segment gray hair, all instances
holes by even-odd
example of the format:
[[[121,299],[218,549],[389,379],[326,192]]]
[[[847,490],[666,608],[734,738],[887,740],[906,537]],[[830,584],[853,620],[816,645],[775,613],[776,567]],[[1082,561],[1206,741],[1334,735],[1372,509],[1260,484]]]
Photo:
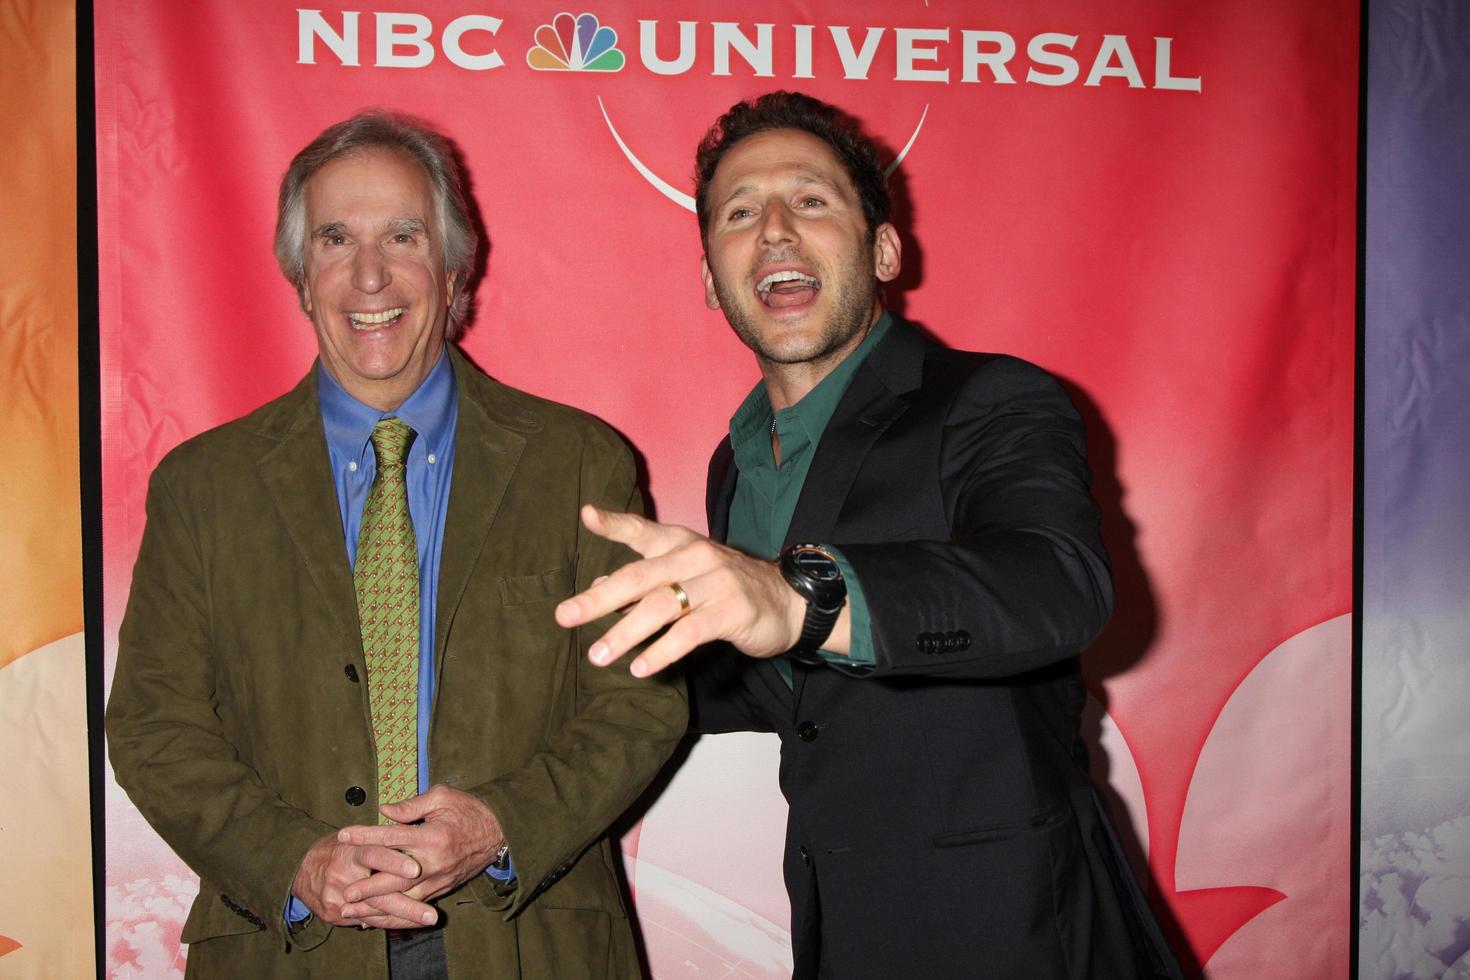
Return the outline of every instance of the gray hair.
[[[446,271],[455,275],[455,294],[448,309],[447,335],[454,340],[462,331],[469,313],[472,279],[478,239],[465,193],[461,170],[449,140],[410,116],[375,109],[363,111],[326,129],[294,157],[281,182],[273,249],[281,270],[294,287],[305,308],[305,250],[308,237],[304,196],[306,184],[317,171],[338,156],[373,148],[384,148],[402,152],[421,165],[433,189],[437,229],[443,252]]]

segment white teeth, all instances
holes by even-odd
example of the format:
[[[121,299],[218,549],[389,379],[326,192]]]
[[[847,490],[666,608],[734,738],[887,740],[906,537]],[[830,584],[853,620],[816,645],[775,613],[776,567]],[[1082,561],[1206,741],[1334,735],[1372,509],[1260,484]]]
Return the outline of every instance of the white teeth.
[[[403,314],[405,308],[397,308],[374,313],[367,313],[353,312],[347,314],[350,321],[356,326],[380,325],[391,321]]]
[[[774,285],[782,282],[801,281],[815,288],[820,287],[820,280],[814,277],[803,274],[795,270],[787,270],[769,274],[757,283],[756,290],[762,294],[768,293]]]

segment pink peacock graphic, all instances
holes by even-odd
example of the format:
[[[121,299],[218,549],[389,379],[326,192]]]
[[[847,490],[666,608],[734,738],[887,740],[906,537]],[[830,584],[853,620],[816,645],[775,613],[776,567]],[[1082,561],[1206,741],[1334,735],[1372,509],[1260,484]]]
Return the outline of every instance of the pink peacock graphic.
[[[550,24],[541,25],[535,32],[536,45],[527,52],[527,63],[533,69],[541,71],[619,72],[627,62],[625,56],[617,46],[617,33],[612,27],[600,25],[597,17],[590,13],[574,14],[563,12],[556,15]]]

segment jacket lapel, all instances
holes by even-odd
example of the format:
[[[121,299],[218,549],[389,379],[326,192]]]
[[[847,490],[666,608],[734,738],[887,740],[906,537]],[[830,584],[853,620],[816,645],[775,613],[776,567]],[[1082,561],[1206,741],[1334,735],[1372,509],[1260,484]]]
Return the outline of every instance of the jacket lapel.
[[[346,645],[361,661],[361,639],[357,616],[356,593],[348,560],[327,447],[316,395],[315,367],[279,405],[279,411],[261,421],[267,435],[279,435],[278,441],[260,460],[258,470],[284,524]]]
[[[540,428],[540,420],[497,404],[496,383],[473,368],[455,348],[449,350],[456,377],[459,402],[454,466],[441,555],[435,633],[435,677],[443,677],[443,661],[449,629],[474,569],[481,556],[526,443],[526,434]],[[435,704],[442,685],[436,685]]]
[[[887,335],[859,367],[823,433],[784,540],[785,545],[803,542],[841,544],[832,540],[844,502],[875,441],[908,408],[907,395],[920,386],[928,342],[895,314]],[[793,665],[793,687],[797,705],[811,669]]]
[[[715,450],[710,463],[707,478],[706,507],[709,536],[716,541],[727,541],[729,530],[729,517],[736,483],[737,471],[730,439],[728,434]]]

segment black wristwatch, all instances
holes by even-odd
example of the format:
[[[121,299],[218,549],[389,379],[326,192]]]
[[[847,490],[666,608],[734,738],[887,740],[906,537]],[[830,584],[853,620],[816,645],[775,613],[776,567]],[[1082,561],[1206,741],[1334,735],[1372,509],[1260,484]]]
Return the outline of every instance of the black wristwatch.
[[[829,636],[846,601],[847,588],[836,559],[827,551],[817,544],[795,544],[782,551],[778,559],[778,566],[787,583],[808,602],[800,638],[792,653],[809,654],[819,649]]]

